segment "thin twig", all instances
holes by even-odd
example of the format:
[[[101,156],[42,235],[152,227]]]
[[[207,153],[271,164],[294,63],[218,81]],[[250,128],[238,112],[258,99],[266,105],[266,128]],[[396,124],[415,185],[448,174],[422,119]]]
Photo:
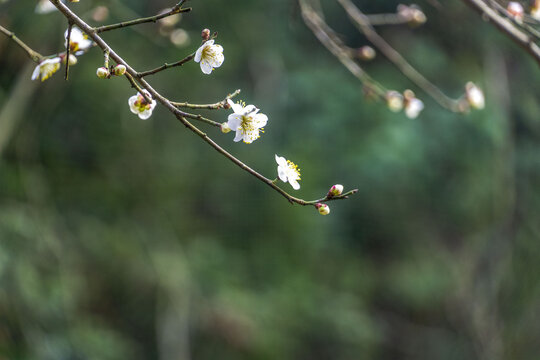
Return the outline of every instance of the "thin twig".
[[[307,25],[323,45],[357,78],[368,88],[374,92],[379,98],[384,99],[387,91],[384,87],[375,81],[352,59],[350,49],[344,45],[335,33],[328,26],[320,15],[304,0],[300,0],[302,15]]]
[[[65,79],[67,82],[69,75],[69,61],[71,46],[71,34],[73,25],[73,21],[68,21],[68,25],[66,43],[66,47],[65,68]]]
[[[199,109],[203,109],[212,110],[221,109],[225,107],[225,104],[227,104],[227,100],[231,99],[238,95],[241,91],[240,89],[239,89],[234,92],[230,94],[223,100],[219,102],[212,104],[193,104],[185,102],[170,102],[175,106],[180,108]]]
[[[149,17],[136,19],[129,21],[97,27],[94,29],[95,33],[100,33],[113,30],[140,24],[152,22],[156,22],[159,20],[176,14],[188,12],[192,10],[191,8],[181,8],[182,4],[185,3],[185,0],[181,1],[176,5],[169,11],[165,13]]]
[[[205,133],[199,129],[186,119],[186,115],[190,115],[176,108],[171,102],[156,91],[146,80],[139,76],[139,73],[134,69],[122,58],[98,35],[97,35],[89,25],[81,19],[59,0],[50,0],[60,11],[67,18],[71,20],[82,30],[89,35],[98,46],[104,51],[109,51],[111,57],[118,64],[122,64],[127,67],[126,73],[138,81],[141,87],[147,90],[152,96],[156,100],[166,108],[187,128],[203,139],[209,145],[239,167],[269,186],[279,193],[290,202],[305,206],[310,205],[312,206],[321,200],[308,201],[292,196],[275,184],[274,181],[265,177],[232,155],[216,143]],[[345,194],[331,198],[326,198],[321,201],[341,200],[356,192],[356,189]],[[138,87],[134,80],[131,85]]]
[[[138,73],[137,76],[141,78],[158,73],[158,72],[171,68],[181,66],[186,63],[190,61],[194,58],[195,54],[196,53],[191,54],[185,58],[174,63],[168,64],[167,63],[159,67],[152,70],[147,71]]]
[[[531,39],[528,35],[513,25],[511,21],[501,16],[493,9],[481,0],[462,0],[462,1],[478,11],[481,14],[485,16],[492,21],[492,22],[499,30],[505,34],[517,44],[524,48],[536,61],[540,66],[540,47],[535,43]]]
[[[370,24],[367,17],[349,0],[337,0],[342,6],[357,27],[368,39],[373,44],[406,76],[428,94],[443,107],[454,112],[463,112],[463,108],[458,100],[453,100],[446,95],[435,85],[428,80],[418,71],[404,59],[402,55],[388,44],[374,29]]]
[[[23,49],[34,62],[39,63],[43,60],[44,56],[39,53],[30,48],[30,47],[21,40],[12,32],[8,30],[0,25],[0,32],[2,33],[14,41],[17,45]]]

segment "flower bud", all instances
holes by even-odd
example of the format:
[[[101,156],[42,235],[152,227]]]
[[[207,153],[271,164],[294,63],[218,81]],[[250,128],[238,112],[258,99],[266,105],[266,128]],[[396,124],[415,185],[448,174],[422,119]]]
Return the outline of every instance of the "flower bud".
[[[104,67],[100,67],[99,69],[98,67],[96,74],[99,78],[104,79],[108,78],[110,74],[108,69]]]
[[[206,28],[202,30],[201,35],[202,39],[205,41],[207,41],[210,37],[211,32],[210,31],[210,30]]]
[[[338,196],[342,194],[344,189],[343,185],[337,184],[331,187],[328,193],[329,198],[330,197],[334,196]]]
[[[534,0],[531,7],[530,12],[530,14],[534,19],[539,20],[540,20],[540,0]]]
[[[467,100],[467,101],[472,108],[479,109],[479,110],[484,108],[485,106],[485,98],[483,93],[482,90],[473,83],[469,81],[466,85],[466,91],[465,96]]]
[[[386,99],[388,108],[393,112],[398,112],[402,110],[403,106],[403,95],[396,91],[391,90],[393,91],[388,91],[386,94]]]
[[[357,57],[362,60],[367,61],[373,60],[375,58],[376,54],[375,50],[370,46],[363,46],[357,50]]]
[[[330,209],[328,205],[327,204],[317,203],[315,206],[321,215],[327,215],[330,213]]]
[[[512,1],[508,3],[507,8],[507,12],[517,20],[520,21],[522,20],[524,15],[524,11],[523,6],[518,2],[514,2]]]
[[[229,123],[225,122],[221,124],[221,129],[222,133],[228,133],[232,130],[231,129],[228,124]]]
[[[126,66],[121,64],[119,64],[114,67],[114,74],[117,76],[121,76],[125,74],[126,72]]]

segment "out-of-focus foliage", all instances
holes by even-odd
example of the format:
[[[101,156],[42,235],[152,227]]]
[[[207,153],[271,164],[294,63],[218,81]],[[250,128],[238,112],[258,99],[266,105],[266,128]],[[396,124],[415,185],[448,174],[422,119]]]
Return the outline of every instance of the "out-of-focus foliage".
[[[238,87],[243,90],[240,98],[261,108],[271,118],[262,138],[250,145],[232,143],[232,135],[208,128],[208,133],[232,152],[270,177],[275,173],[274,152],[292,159],[302,168],[302,189],[297,193],[307,199],[323,195],[334,182],[359,188],[359,194],[350,200],[331,204],[332,214],[323,218],[313,209],[294,206],[216,153],[158,106],[150,120],[142,121],[128,111],[127,100],[135,92],[120,78],[103,81],[94,76],[104,57],[94,48],[71,69],[69,83],[59,73],[45,83],[31,83],[27,56],[4,37],[0,37],[0,130],[12,122],[14,130],[0,150],[0,359],[333,359],[538,359],[540,326],[540,70],[525,54],[459,1],[421,1],[429,21],[420,28],[397,27],[381,29],[382,34],[431,79],[457,98],[469,79],[484,86],[488,108],[463,116],[445,112],[380,57],[365,66],[376,79],[399,91],[411,86],[426,103],[426,111],[415,121],[363,99],[361,86],[318,42],[302,22],[295,1],[193,1],[177,27],[186,31],[190,42],[176,48],[154,23],[102,35],[138,71],[183,58],[198,47],[202,27],[219,32],[218,42],[225,48],[225,64],[208,77],[193,63],[149,78],[152,85],[175,101],[215,102]],[[45,55],[60,51],[66,22],[60,14],[34,15],[34,1],[8,0],[0,4],[0,22]],[[89,22],[96,5],[109,6],[111,22],[158,12],[175,1],[84,1],[69,6]],[[336,3],[324,0],[327,19],[352,47],[366,44]],[[398,1],[356,1],[368,13],[394,12]],[[228,111],[207,114],[217,121],[225,121]]]

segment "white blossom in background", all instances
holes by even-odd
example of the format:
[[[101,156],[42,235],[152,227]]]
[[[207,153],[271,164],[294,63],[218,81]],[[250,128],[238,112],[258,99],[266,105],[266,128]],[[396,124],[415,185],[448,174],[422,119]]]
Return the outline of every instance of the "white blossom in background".
[[[405,109],[405,113],[408,118],[413,119],[417,117],[424,108],[424,105],[422,101],[416,98],[412,98],[406,102]]]
[[[468,102],[471,107],[477,109],[482,110],[485,106],[485,98],[483,93],[481,89],[473,83],[469,81],[466,85],[466,91],[465,95]]]
[[[236,142],[243,140],[244,143],[249,144],[251,143],[260,137],[260,132],[263,132],[263,127],[267,124],[268,118],[265,114],[259,113],[259,109],[253,105],[237,104],[233,103],[229,98],[228,103],[231,107],[234,113],[229,115],[227,123],[229,129],[236,132],[234,140]]]
[[[44,81],[51,77],[54,73],[60,69],[62,59],[59,56],[54,58],[44,60],[37,65],[32,74],[31,80],[35,80],[41,76],[41,81]]]
[[[93,44],[92,40],[77,27],[73,26],[71,31],[70,40],[70,50],[77,55],[82,54],[86,49],[90,48]],[[68,30],[66,30],[64,35],[65,41],[64,46],[67,46],[67,42]]]
[[[136,93],[138,94],[129,98],[128,102],[131,112],[138,115],[140,119],[145,120],[149,118],[152,114],[153,110],[156,105],[156,101],[152,99],[151,95],[147,90],[143,90],[143,91],[147,98],[151,100],[151,104],[147,102],[141,93]]]
[[[216,68],[220,67],[224,63],[223,47],[214,43],[214,40],[208,40],[198,49],[194,57],[194,61],[200,64],[201,69],[204,74],[210,74]]]
[[[405,113],[408,118],[413,119],[417,117],[424,108],[423,102],[416,97],[413,91],[409,90],[405,90],[403,94],[404,100],[405,98],[404,104],[405,108],[404,109]]]
[[[300,185],[297,181],[301,180],[300,174],[300,170],[297,165],[281,156],[275,155],[275,159],[278,165],[277,171],[279,179],[285,182],[289,182],[292,187],[296,190],[300,189]]]
[[[509,2],[507,6],[507,10],[509,14],[519,21],[523,20],[524,13],[524,9],[522,5],[518,2]]]
[[[35,8],[35,12],[39,14],[46,14],[54,11],[58,9],[48,0],[39,0]]]
[[[535,0],[532,5],[530,10],[530,14],[534,19],[539,20],[540,20],[540,0]]]

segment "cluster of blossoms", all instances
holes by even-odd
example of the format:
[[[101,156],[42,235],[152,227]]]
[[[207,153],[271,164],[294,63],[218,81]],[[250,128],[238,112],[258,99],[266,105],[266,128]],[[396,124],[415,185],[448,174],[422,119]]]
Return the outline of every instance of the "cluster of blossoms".
[[[424,108],[423,102],[416,97],[413,91],[409,90],[405,90],[403,94],[396,91],[391,90],[386,93],[386,99],[387,105],[390,110],[394,112],[398,112],[403,110],[408,118],[413,119],[417,117]]]
[[[512,1],[507,4],[506,10],[517,22],[522,22],[524,17],[525,11],[523,5],[518,2]],[[529,9],[531,17],[537,20],[540,20],[540,0],[533,0],[530,9]]]
[[[69,46],[70,52],[69,57],[66,61],[67,53],[62,53],[56,56],[45,59],[38,64],[34,70],[31,79],[35,80],[41,76],[41,81],[45,81],[60,69],[62,63],[68,62],[70,66],[77,64],[77,57],[85,53],[89,48],[93,46],[93,42],[77,27],[73,27],[70,35]],[[68,31],[67,29],[64,35],[66,49],[68,45]]]

